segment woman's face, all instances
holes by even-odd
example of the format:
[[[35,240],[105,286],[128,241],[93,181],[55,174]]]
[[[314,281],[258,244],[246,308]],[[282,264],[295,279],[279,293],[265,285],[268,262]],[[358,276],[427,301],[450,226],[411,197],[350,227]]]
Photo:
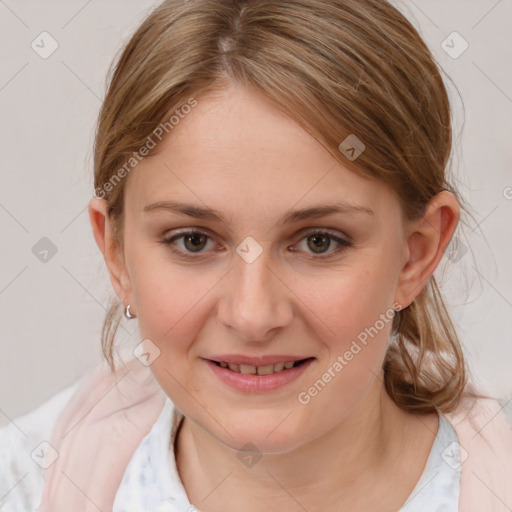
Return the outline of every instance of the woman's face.
[[[408,258],[405,227],[396,195],[385,184],[360,177],[342,166],[318,141],[256,94],[243,89],[233,90],[197,98],[198,104],[181,119],[161,145],[159,154],[142,160],[131,173],[126,184],[124,238],[124,298],[138,318],[141,339],[149,339],[153,354],[160,353],[150,366],[160,385],[183,413],[223,443],[237,449],[249,442],[264,452],[285,452],[315,439],[337,426],[364,400],[380,392],[383,359],[386,351],[394,305],[406,306],[399,276]],[[305,364],[276,373],[285,361],[306,360]],[[327,205],[339,210],[319,215]],[[234,369],[220,367],[220,362],[231,362]],[[171,209],[180,202],[183,213]]]

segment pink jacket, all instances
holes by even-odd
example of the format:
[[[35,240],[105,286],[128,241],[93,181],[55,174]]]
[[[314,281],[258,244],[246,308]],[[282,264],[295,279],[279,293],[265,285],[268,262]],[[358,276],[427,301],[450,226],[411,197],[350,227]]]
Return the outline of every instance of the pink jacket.
[[[133,358],[112,374],[106,364],[99,365],[84,376],[68,403],[57,418],[50,443],[59,453],[58,460],[45,471],[42,502],[37,512],[85,512],[112,509],[116,493],[131,457],[144,436],[148,434],[161,412],[166,395],[155,380],[149,368]],[[480,399],[471,404],[467,399],[455,413],[446,415],[455,429],[461,446],[462,460],[459,512],[510,512],[512,508],[512,429],[507,423],[496,400]]]

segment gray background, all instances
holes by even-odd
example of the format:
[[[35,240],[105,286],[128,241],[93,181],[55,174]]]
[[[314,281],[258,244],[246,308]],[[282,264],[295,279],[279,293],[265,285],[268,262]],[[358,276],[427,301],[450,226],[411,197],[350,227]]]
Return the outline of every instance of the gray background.
[[[38,1],[0,0],[0,107],[2,114],[0,141],[1,169],[0,206],[1,265],[0,270],[0,425],[34,407],[74,381],[101,359],[100,334],[111,286],[88,221],[87,205],[92,195],[92,145],[95,122],[105,88],[107,65],[156,1]],[[471,206],[474,221],[457,235],[459,247],[454,246],[438,271],[449,306],[459,330],[473,374],[483,390],[507,401],[512,399],[512,281],[511,248],[512,188],[510,136],[512,125],[512,49],[511,38],[512,0],[418,0],[396,3],[424,36],[440,65],[455,83],[450,88],[455,110],[455,141],[453,164],[457,187]],[[58,49],[45,60],[30,46],[45,30],[58,42]],[[136,321],[123,321],[119,339],[134,346],[139,342]],[[458,32],[470,46],[457,59],[452,56],[463,47],[453,32]],[[56,248],[56,254],[37,253],[47,246],[46,236]]]

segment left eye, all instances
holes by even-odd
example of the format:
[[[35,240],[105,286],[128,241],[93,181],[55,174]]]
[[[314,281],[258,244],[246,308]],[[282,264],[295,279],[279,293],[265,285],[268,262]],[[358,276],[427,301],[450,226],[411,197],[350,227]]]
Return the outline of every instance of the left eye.
[[[305,242],[307,248],[314,254],[318,255],[329,254],[337,252],[344,247],[348,247],[352,244],[344,239],[327,231],[317,230],[313,230],[304,234],[299,243],[298,246]],[[180,253],[186,256],[202,253],[207,246],[209,241],[214,247],[215,244],[209,235],[200,231],[187,231],[175,235],[170,238],[162,240],[164,244],[170,246],[178,245],[176,242],[180,239],[182,247],[177,250],[172,248],[173,251]],[[333,251],[327,252],[331,247],[332,241],[339,245]]]
[[[308,249],[310,249],[315,254],[321,255],[325,254],[331,254],[339,251],[341,248],[351,246],[350,242],[342,238],[327,231],[312,230],[312,231],[307,232],[301,241],[304,240]],[[331,246],[332,241],[339,245],[334,250],[327,253],[327,251]]]

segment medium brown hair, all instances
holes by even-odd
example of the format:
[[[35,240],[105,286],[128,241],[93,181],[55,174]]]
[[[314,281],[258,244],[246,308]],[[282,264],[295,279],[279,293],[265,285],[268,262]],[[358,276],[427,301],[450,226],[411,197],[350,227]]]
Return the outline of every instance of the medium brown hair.
[[[385,182],[399,197],[405,219],[421,217],[427,203],[440,191],[452,190],[445,175],[452,144],[451,114],[446,89],[433,56],[416,30],[400,12],[384,0],[271,0],[247,1],[225,0],[166,0],[150,13],[126,45],[111,71],[107,93],[99,117],[94,150],[94,187],[107,202],[109,216],[116,227],[115,236],[122,247],[124,179],[113,185],[112,179],[131,155],[147,143],[148,137],[175,110],[195,96],[233,82],[260,92],[279,109],[298,123],[346,167],[356,172]],[[403,409],[417,412],[452,411],[458,403],[467,381],[463,352],[435,281],[433,276],[410,306],[398,312],[394,319],[392,337],[384,363],[385,386],[392,399]],[[112,300],[101,334],[103,351],[112,368],[114,338],[121,316],[119,301]],[[352,133],[365,144],[365,149],[353,162],[337,148]]]

